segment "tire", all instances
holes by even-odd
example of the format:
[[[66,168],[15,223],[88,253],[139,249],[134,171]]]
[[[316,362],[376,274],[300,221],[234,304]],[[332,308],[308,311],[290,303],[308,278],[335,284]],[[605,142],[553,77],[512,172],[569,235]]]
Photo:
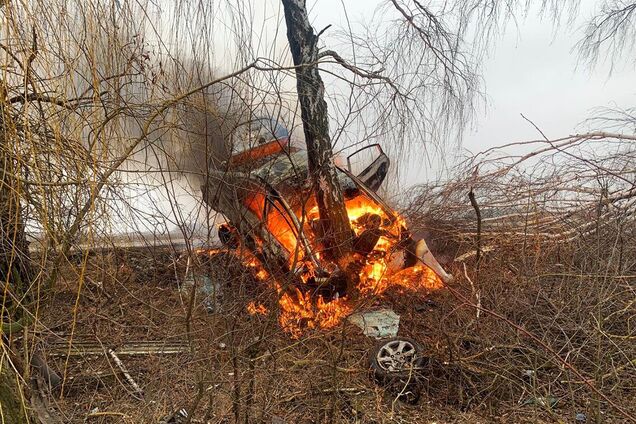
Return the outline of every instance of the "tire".
[[[234,249],[238,248],[239,244],[239,238],[238,233],[235,227],[227,223],[222,223],[218,228],[218,235],[219,239],[223,245],[229,248]]]
[[[395,337],[379,341],[369,353],[369,365],[375,381],[384,387],[401,401],[411,404],[417,403],[420,396],[420,370],[429,362],[423,355],[423,349],[421,345],[412,339],[403,337]]]

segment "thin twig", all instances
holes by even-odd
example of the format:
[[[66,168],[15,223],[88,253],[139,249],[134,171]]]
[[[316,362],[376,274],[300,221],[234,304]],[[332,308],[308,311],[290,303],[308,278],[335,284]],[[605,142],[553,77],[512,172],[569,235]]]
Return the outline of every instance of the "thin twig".
[[[513,328],[527,336],[540,346],[566,368],[572,372],[582,383],[588,387],[622,415],[631,421],[636,423],[636,417],[616,403],[601,391],[575,367],[551,347],[540,338],[520,325],[517,324],[506,317],[488,308],[475,304],[453,287],[446,285],[445,287],[457,298],[465,304],[478,309],[504,322]]]

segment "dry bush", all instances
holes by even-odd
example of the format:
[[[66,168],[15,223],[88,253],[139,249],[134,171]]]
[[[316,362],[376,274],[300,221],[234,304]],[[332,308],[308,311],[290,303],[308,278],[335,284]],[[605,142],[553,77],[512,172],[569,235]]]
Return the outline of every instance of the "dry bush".
[[[468,162],[458,178],[446,185],[422,187],[406,209],[412,223],[420,223],[431,235],[440,254],[451,259],[449,265],[459,279],[449,290],[453,305],[440,320],[441,325],[425,329],[433,338],[442,341],[438,351],[439,358],[455,367],[463,382],[460,386],[464,405],[492,407],[500,402],[521,403],[554,396],[562,409],[552,413],[553,419],[565,409],[571,418],[575,412],[584,412],[598,421],[622,422],[635,414],[634,389],[634,285],[636,270],[634,163],[634,139],[630,136],[594,133],[557,140],[534,142],[535,149],[511,157],[506,150],[490,151]],[[470,191],[475,194],[481,218],[477,220],[476,211],[469,198]]]
[[[47,300],[55,295],[54,286],[65,278],[77,280],[74,294],[66,298],[70,309],[65,310],[69,321],[68,344],[72,345],[84,291],[90,283],[87,268],[92,247],[111,244],[110,236],[131,226],[139,216],[152,216],[153,212],[136,203],[139,191],[150,191],[153,185],[147,178],[139,178],[140,171],[148,172],[151,166],[171,178],[175,171],[191,173],[199,178],[220,157],[227,157],[227,135],[242,118],[245,102],[240,99],[245,93],[235,78],[216,77],[204,57],[185,59],[172,54],[161,41],[162,35],[150,30],[156,5],[152,2],[44,2],[36,1],[2,3],[0,11],[4,24],[0,40],[2,59],[2,83],[0,87],[0,147],[2,215],[2,301],[0,305],[3,338],[0,344],[0,373],[14,382],[16,397],[23,397],[30,365],[43,334],[54,335],[55,331],[44,323],[40,313]],[[155,233],[165,233],[166,219],[158,227],[156,214],[148,225]],[[31,259],[23,236],[25,228],[31,236]]]

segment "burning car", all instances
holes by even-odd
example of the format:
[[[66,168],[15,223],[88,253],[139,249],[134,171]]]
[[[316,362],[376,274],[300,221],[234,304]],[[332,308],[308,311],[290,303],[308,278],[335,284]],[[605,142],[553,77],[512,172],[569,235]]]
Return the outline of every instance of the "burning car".
[[[336,300],[345,296],[343,274],[333,262],[325,259],[317,203],[311,189],[306,152],[292,144],[287,129],[274,119],[265,118],[251,122],[247,132],[240,133],[243,137],[242,146],[225,164],[224,171],[211,171],[207,185],[202,186],[205,201],[215,210],[223,214],[228,222],[219,227],[219,239],[230,248],[242,244],[256,257],[263,267],[274,274],[295,276],[300,291],[322,296],[323,300]],[[358,150],[347,157],[347,167],[337,166],[338,176],[351,226],[355,234],[353,245],[355,260],[360,270],[358,289],[362,292],[380,293],[396,274],[406,275],[415,271],[425,273],[430,278],[448,282],[452,277],[446,273],[429,250],[424,240],[412,237],[403,219],[376,194],[386,176],[390,165],[389,159],[377,143]],[[374,151],[373,159],[362,171],[354,175],[351,162],[363,152]]]
[[[298,336],[305,328],[331,328],[351,312],[345,274],[335,263],[327,259],[316,200],[311,188],[306,151],[292,143],[287,129],[274,119],[262,118],[251,122],[242,131],[238,131],[239,147],[220,170],[210,171],[207,183],[202,186],[204,199],[211,208],[223,214],[227,221],[218,228],[219,238],[226,246],[246,252],[251,265],[258,267],[261,276],[267,275],[280,293],[280,324],[291,333]],[[353,254],[359,277],[356,289],[361,294],[380,294],[393,284],[415,288],[436,289],[453,278],[446,273],[429,250],[425,241],[412,236],[402,218],[376,194],[388,172],[390,162],[380,145],[374,144],[358,150],[346,158],[346,165],[336,166],[350,223],[354,233]],[[372,158],[354,175],[352,164],[362,153]]]
[[[239,131],[239,149],[225,162],[222,170],[210,171],[207,183],[202,186],[203,197],[211,208],[223,214],[227,221],[218,228],[219,238],[226,247],[234,251],[258,279],[268,281],[278,292],[279,322],[283,329],[294,337],[299,337],[306,329],[334,327],[353,312],[352,293],[348,293],[347,275],[326,255],[317,203],[311,186],[306,151],[292,143],[288,130],[275,119],[263,118],[250,123],[244,131]],[[416,239],[409,231],[403,218],[382,200],[377,193],[387,174],[390,162],[380,145],[374,144],[358,150],[346,158],[346,164],[337,165],[336,169],[353,235],[353,257],[358,276],[355,289],[361,295],[379,295],[393,285],[415,290],[433,290],[452,280],[434,257],[423,239]],[[415,341],[406,338],[384,337],[369,354],[369,363],[375,379],[385,384],[397,385],[397,393],[406,394],[407,400],[417,400],[418,389],[414,371],[420,369],[423,362],[423,350]],[[268,309],[263,305],[252,302],[247,307],[249,314],[266,314]],[[352,165],[362,154],[370,158],[355,174]]]

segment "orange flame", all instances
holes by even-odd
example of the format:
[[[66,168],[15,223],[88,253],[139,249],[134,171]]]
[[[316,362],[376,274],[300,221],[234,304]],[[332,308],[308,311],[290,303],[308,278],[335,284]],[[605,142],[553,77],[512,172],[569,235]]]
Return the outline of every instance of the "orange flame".
[[[282,328],[296,338],[300,337],[305,329],[317,329],[315,328],[328,329],[337,326],[352,310],[352,306],[347,303],[345,297],[332,300],[328,302],[320,295],[314,300],[309,292],[302,293],[297,287],[293,294],[285,292],[281,295],[279,301],[280,309],[279,322]]]
[[[380,295],[392,286],[410,290],[434,290],[442,287],[442,281],[433,271],[424,265],[420,265],[395,272],[391,272],[389,265],[392,253],[400,239],[401,233],[406,229],[405,220],[397,214],[392,221],[380,206],[362,194],[345,202],[351,226],[357,237],[366,230],[371,216],[379,226],[379,230],[383,235],[379,238],[372,251],[366,258],[358,255],[362,264],[358,289],[362,295]],[[328,301],[322,296],[312,296],[310,292],[303,292],[296,288],[293,293],[283,292],[279,299],[280,311],[279,322],[284,329],[294,337],[299,337],[305,329],[326,329],[335,327],[352,312],[353,307],[346,296]],[[319,218],[318,208],[315,206],[309,209],[304,220],[308,222]],[[307,271],[300,277],[306,283],[314,272],[310,263],[306,263]],[[296,238],[289,244],[285,238],[277,237],[288,250],[296,249]],[[311,232],[307,231],[306,235],[310,238]]]
[[[252,315],[266,315],[268,311],[266,307],[262,304],[251,301],[247,306],[246,308],[249,314]]]
[[[361,263],[358,288],[361,295],[380,295],[393,286],[414,291],[428,291],[438,289],[443,286],[441,279],[429,268],[423,265],[391,271],[392,254],[398,251],[397,246],[406,227],[404,219],[396,214],[392,220],[379,205],[362,194],[345,202],[351,226],[356,236],[360,236],[365,230],[372,228],[381,235],[368,255],[355,254],[355,259]],[[353,306],[346,296],[329,300],[320,295],[312,294],[312,290],[283,290],[280,283],[272,279],[256,257],[243,249],[240,254],[244,264],[251,268],[258,279],[272,283],[279,294],[279,322],[282,328],[294,338],[299,338],[306,329],[328,329],[336,326],[353,311]],[[282,213],[271,211],[267,218],[267,225],[272,234],[291,255],[290,262],[304,267],[299,279],[306,284],[314,277],[315,270],[311,262],[305,258],[300,248],[296,253],[298,240]],[[319,250],[319,242],[315,240],[310,223],[319,218],[318,206],[308,207],[305,217],[298,216],[298,220],[305,223],[304,236]],[[267,314],[267,308],[263,305],[251,301],[246,310],[251,314]],[[315,255],[320,259],[322,253],[318,250]],[[263,199],[253,199],[258,203]]]

